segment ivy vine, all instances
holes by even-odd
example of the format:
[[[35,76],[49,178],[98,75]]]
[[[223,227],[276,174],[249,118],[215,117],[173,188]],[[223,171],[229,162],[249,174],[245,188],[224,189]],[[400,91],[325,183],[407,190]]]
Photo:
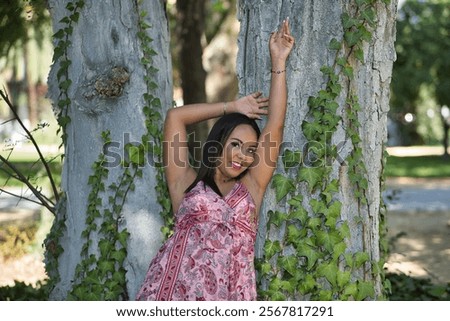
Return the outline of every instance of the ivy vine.
[[[59,29],[53,36],[55,44],[53,56],[53,63],[58,62],[58,69],[56,74],[59,90],[59,96],[56,104],[59,109],[57,113],[57,119],[59,127],[57,133],[61,134],[62,144],[65,144],[67,136],[66,128],[70,121],[68,114],[70,108],[71,102],[68,91],[72,83],[72,81],[69,76],[69,68],[72,62],[68,54],[68,48],[72,45],[71,38],[74,25],[78,22],[81,10],[84,6],[85,2],[82,0],[72,2],[68,2],[66,5],[66,9],[69,13],[58,22],[62,25]]]
[[[69,95],[69,89],[72,84],[69,74],[69,68],[72,63],[68,54],[68,49],[71,45],[71,38],[74,25],[79,21],[80,12],[86,3],[82,0],[78,1],[70,2],[66,4],[67,15],[59,21],[61,26],[56,33],[53,34],[54,47],[53,58],[53,62],[59,66],[56,74],[59,91],[59,95],[55,105],[59,108],[56,112],[56,117],[59,127],[56,134],[61,135],[62,141],[60,147],[65,145],[67,137],[66,127],[70,122],[70,118],[68,115],[71,103]],[[56,206],[56,213],[54,221],[51,228],[44,241],[45,250],[45,261],[46,271],[49,277],[49,280],[46,285],[49,293],[56,284],[60,281],[60,277],[58,269],[58,257],[62,254],[63,249],[59,241],[66,230],[65,197],[63,194]]]
[[[359,207],[367,205],[367,173],[363,160],[358,115],[361,109],[353,85],[354,78],[352,65],[357,61],[364,63],[363,43],[371,40],[371,30],[376,24],[376,0],[356,0],[351,12],[344,12],[341,17],[344,30],[343,40],[332,39],[328,48],[336,52],[334,63],[330,66],[323,66],[320,70],[327,81],[326,86],[308,101],[309,113],[301,126],[302,131],[309,144],[305,156],[298,150],[286,150],[282,156],[285,173],[295,173],[289,177],[278,174],[274,175],[273,182],[277,202],[286,201],[286,213],[279,211],[269,211],[268,231],[272,226],[285,231],[281,241],[267,239],[264,245],[264,256],[256,262],[260,282],[267,285],[258,292],[261,298],[267,300],[282,300],[299,295],[315,300],[362,300],[376,297],[373,281],[356,278],[351,272],[361,269],[373,273],[375,277],[382,274],[382,262],[372,262],[368,252],[348,253],[346,240],[350,238],[349,224],[340,217],[342,204],[338,197],[340,181],[331,175],[332,168],[325,163],[330,156],[335,160],[339,160],[336,145],[331,144],[330,139],[341,123],[352,146],[352,151],[344,161],[348,167],[348,175],[355,199],[359,201]],[[301,185],[305,186],[312,197],[308,202],[298,192]],[[344,94],[345,104],[341,115],[338,102]],[[386,4],[390,0],[381,0]]]
[[[93,173],[89,178],[88,184],[92,187],[88,199],[88,207],[85,223],[86,227],[81,236],[85,240],[81,252],[81,260],[75,270],[75,276],[73,288],[68,297],[69,300],[128,300],[126,285],[126,270],[124,266],[124,262],[127,255],[127,242],[129,234],[126,228],[121,230],[122,210],[128,193],[136,188],[134,183],[135,177],[142,177],[142,169],[132,160],[122,164],[123,171],[119,178],[117,183],[113,182],[106,188],[104,182],[108,180],[109,169],[105,165],[106,157],[102,152],[97,160],[93,165]],[[111,142],[109,130],[101,133],[105,147]]]
[[[167,186],[164,175],[164,170],[162,162],[162,154],[163,150],[162,145],[162,118],[162,108],[160,99],[155,94],[155,90],[159,87],[154,80],[154,76],[158,70],[155,66],[153,58],[157,53],[151,46],[153,40],[146,31],[146,30],[152,27],[144,21],[147,13],[141,10],[138,21],[139,25],[138,37],[141,43],[143,55],[141,59],[141,63],[144,67],[146,71],[144,78],[146,84],[147,90],[143,97],[145,103],[143,109],[144,114],[146,118],[145,123],[147,132],[141,138],[142,142],[133,155],[153,155],[156,160],[155,166],[156,174],[156,182],[155,187],[157,195],[157,200],[161,206],[161,215],[165,223],[162,228],[162,233],[167,238],[171,233],[174,223],[171,204]],[[137,3],[142,4],[142,0]]]

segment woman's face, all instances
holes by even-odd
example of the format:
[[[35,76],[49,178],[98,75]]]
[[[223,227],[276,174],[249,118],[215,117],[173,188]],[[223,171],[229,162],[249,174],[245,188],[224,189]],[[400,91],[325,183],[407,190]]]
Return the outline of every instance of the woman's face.
[[[249,125],[243,124],[237,126],[231,133],[224,145],[222,157],[219,159],[219,163],[217,175],[224,180],[235,178],[251,166],[255,159],[255,154],[257,147],[257,135],[254,129]]]

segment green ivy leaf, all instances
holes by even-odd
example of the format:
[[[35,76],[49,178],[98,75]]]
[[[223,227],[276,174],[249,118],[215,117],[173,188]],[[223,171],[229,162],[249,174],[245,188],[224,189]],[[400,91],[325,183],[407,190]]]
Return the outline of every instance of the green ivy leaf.
[[[334,38],[330,41],[329,45],[329,49],[334,50],[340,50],[340,49],[342,45],[343,44],[336,39]]]
[[[319,245],[323,246],[329,253],[333,253],[334,247],[337,244],[343,240],[340,236],[337,231],[326,231],[320,230],[316,232],[316,234],[317,240]]]
[[[355,268],[359,268],[360,267],[370,259],[369,254],[365,252],[357,252],[355,255]]]
[[[276,291],[271,294],[271,300],[274,301],[286,301],[286,297],[283,293],[279,291]]]
[[[354,74],[353,67],[349,66],[345,66],[343,70],[344,74],[350,79],[354,79]]]
[[[303,195],[298,194],[298,195],[293,196],[290,200],[289,198],[288,204],[292,206],[294,208],[298,209],[302,208]]]
[[[362,36],[360,32],[350,31],[346,31],[344,34],[344,38],[346,42],[349,47],[352,47],[357,44],[360,40]]]
[[[270,263],[266,262],[265,262],[261,264],[261,268],[260,271],[262,274],[263,275],[267,275],[272,271],[272,267]]]
[[[301,224],[303,226],[305,225],[308,218],[308,212],[303,208],[298,208],[298,209],[289,213],[289,219],[292,220],[298,220]]]
[[[276,174],[273,178],[272,187],[276,188],[275,189],[276,197],[277,204],[279,202],[288,194],[295,191],[295,186],[292,180],[292,179],[286,177],[280,174]]]
[[[292,256],[280,256],[277,261],[277,265],[282,268],[290,274],[291,276],[295,276],[298,270],[298,260],[296,257],[291,255]]]
[[[318,249],[312,247],[308,244],[306,240],[300,240],[297,244],[297,252],[299,256],[303,256],[307,258],[307,269],[310,271],[320,257],[321,259],[322,253],[320,253]]]
[[[355,53],[355,55],[356,59],[360,61],[362,63],[364,63],[364,53],[362,49],[361,48],[357,48],[354,53]]]
[[[317,186],[321,185],[322,182],[325,177],[325,168],[323,167],[318,167],[314,168],[308,167],[303,167],[299,169],[299,174],[298,176],[301,181],[305,181],[308,183],[309,191],[310,192],[312,192]]]
[[[129,157],[129,161],[133,164],[140,166],[143,166],[145,162],[145,156],[144,145],[140,144],[136,146],[130,143],[125,146],[125,148]]]
[[[339,57],[336,61],[336,62],[338,65],[343,67],[344,66],[347,64],[347,59],[344,57]]]
[[[344,289],[343,294],[344,295],[348,297],[353,297],[351,298],[356,299],[358,292],[358,288],[356,283],[351,283],[347,285],[346,285]]]
[[[345,252],[347,248],[347,246],[345,242],[342,241],[333,246],[333,252],[333,256],[332,254],[333,259],[337,260],[341,255],[345,254]]]
[[[296,167],[300,165],[302,158],[302,154],[299,150],[292,151],[288,149],[287,148],[283,154],[282,159],[284,166],[286,172],[288,169]]]
[[[317,267],[317,271],[319,275],[324,277],[333,285],[331,286],[336,286],[337,282],[337,275],[339,271],[339,270],[335,262],[331,262],[322,264]]]
[[[282,249],[279,241],[278,240],[276,241],[266,240],[264,247],[265,256],[266,260],[270,260],[275,254],[281,252]]]
[[[375,287],[373,283],[368,281],[358,281],[357,287],[358,289],[358,291],[355,299],[359,301],[361,301],[368,298],[373,298],[375,295],[374,289]]]
[[[270,210],[268,213],[269,218],[268,223],[268,225],[273,224],[277,226],[278,227],[280,227],[282,223],[286,221],[287,215],[288,214],[278,211],[276,211],[274,212]]]
[[[273,291],[277,291],[280,290],[282,286],[282,282],[280,278],[274,278],[270,281],[269,286],[269,290]]]
[[[353,26],[357,26],[358,22],[357,19],[353,18],[346,12],[344,12],[341,16],[341,18],[344,29],[349,29],[353,27]]]
[[[80,13],[78,12],[74,12],[71,16],[70,14],[70,19],[74,22],[78,22],[80,15]]]
[[[117,238],[120,243],[122,246],[122,247],[126,248],[127,244],[127,241],[130,234],[129,233],[125,228],[124,230],[117,234]]]
[[[320,290],[319,292],[319,296],[318,300],[323,301],[331,301],[333,297],[333,292],[330,290]]]
[[[290,280],[292,281],[283,280],[282,283],[281,289],[288,292],[288,293],[293,294],[295,291],[296,287],[295,280]]]
[[[310,200],[310,204],[314,213],[317,214],[324,214],[326,209],[326,205],[322,200],[312,199]]]
[[[316,231],[320,229],[321,228],[322,220],[321,218],[317,217],[312,217],[314,218],[309,218],[307,225],[312,231]]]
[[[313,292],[314,289],[317,285],[318,284],[315,278],[310,274],[306,274],[304,280],[301,280],[301,282],[299,282],[298,289],[299,292],[303,295]]]
[[[102,273],[113,273],[115,269],[115,266],[114,261],[107,260],[103,260],[98,262],[98,267]]]
[[[113,250],[111,253],[110,257],[115,260],[120,264],[118,265],[122,265],[126,257],[127,253],[127,252],[125,248],[122,248],[118,250]]]
[[[114,271],[113,276],[112,274],[112,279],[120,284],[123,284],[125,281],[126,275],[126,271],[123,269],[118,270],[120,271]]]
[[[342,203],[338,201],[335,201],[329,206],[328,207],[325,212],[324,212],[327,218],[339,218],[340,216],[341,211]]]
[[[113,244],[108,240],[104,239],[103,239],[99,241],[99,245],[100,252],[102,257],[107,257],[107,256],[114,248]]]
[[[349,253],[344,253],[344,257],[346,262],[346,267],[353,268],[354,261],[353,256],[353,254]]]
[[[312,141],[319,135],[323,132],[323,129],[320,123],[314,122],[310,122],[304,121],[302,125],[302,129],[305,136],[308,140]]]
[[[303,232],[293,224],[291,224],[287,226],[286,238],[287,244],[295,244],[300,239],[303,234]]]
[[[314,109],[320,106],[321,102],[321,101],[318,97],[310,96],[308,98],[308,106],[312,109]]]
[[[346,286],[350,283],[351,276],[351,272],[349,271],[341,271],[337,273],[337,279],[336,277],[337,283],[337,284],[340,288],[344,288]]]

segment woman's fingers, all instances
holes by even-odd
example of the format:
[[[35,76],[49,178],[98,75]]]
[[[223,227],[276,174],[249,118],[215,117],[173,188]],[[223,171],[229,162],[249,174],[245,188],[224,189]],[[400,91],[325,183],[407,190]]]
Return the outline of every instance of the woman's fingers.
[[[251,95],[255,98],[257,98],[261,96],[262,94],[262,92],[258,91],[254,93]]]

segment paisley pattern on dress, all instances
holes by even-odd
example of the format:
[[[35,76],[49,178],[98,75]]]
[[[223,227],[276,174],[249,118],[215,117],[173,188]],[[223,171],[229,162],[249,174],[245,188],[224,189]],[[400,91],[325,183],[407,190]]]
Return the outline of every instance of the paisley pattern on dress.
[[[191,191],[186,194],[176,215],[174,233],[162,247],[150,264],[143,284],[136,297],[137,300],[167,301],[172,300],[196,301],[206,300],[211,301],[228,300],[232,301],[245,300],[256,300],[256,285],[254,263],[254,245],[256,237],[256,208],[253,200],[247,189],[241,182],[237,182],[229,193],[223,199],[210,188],[200,181]]]

